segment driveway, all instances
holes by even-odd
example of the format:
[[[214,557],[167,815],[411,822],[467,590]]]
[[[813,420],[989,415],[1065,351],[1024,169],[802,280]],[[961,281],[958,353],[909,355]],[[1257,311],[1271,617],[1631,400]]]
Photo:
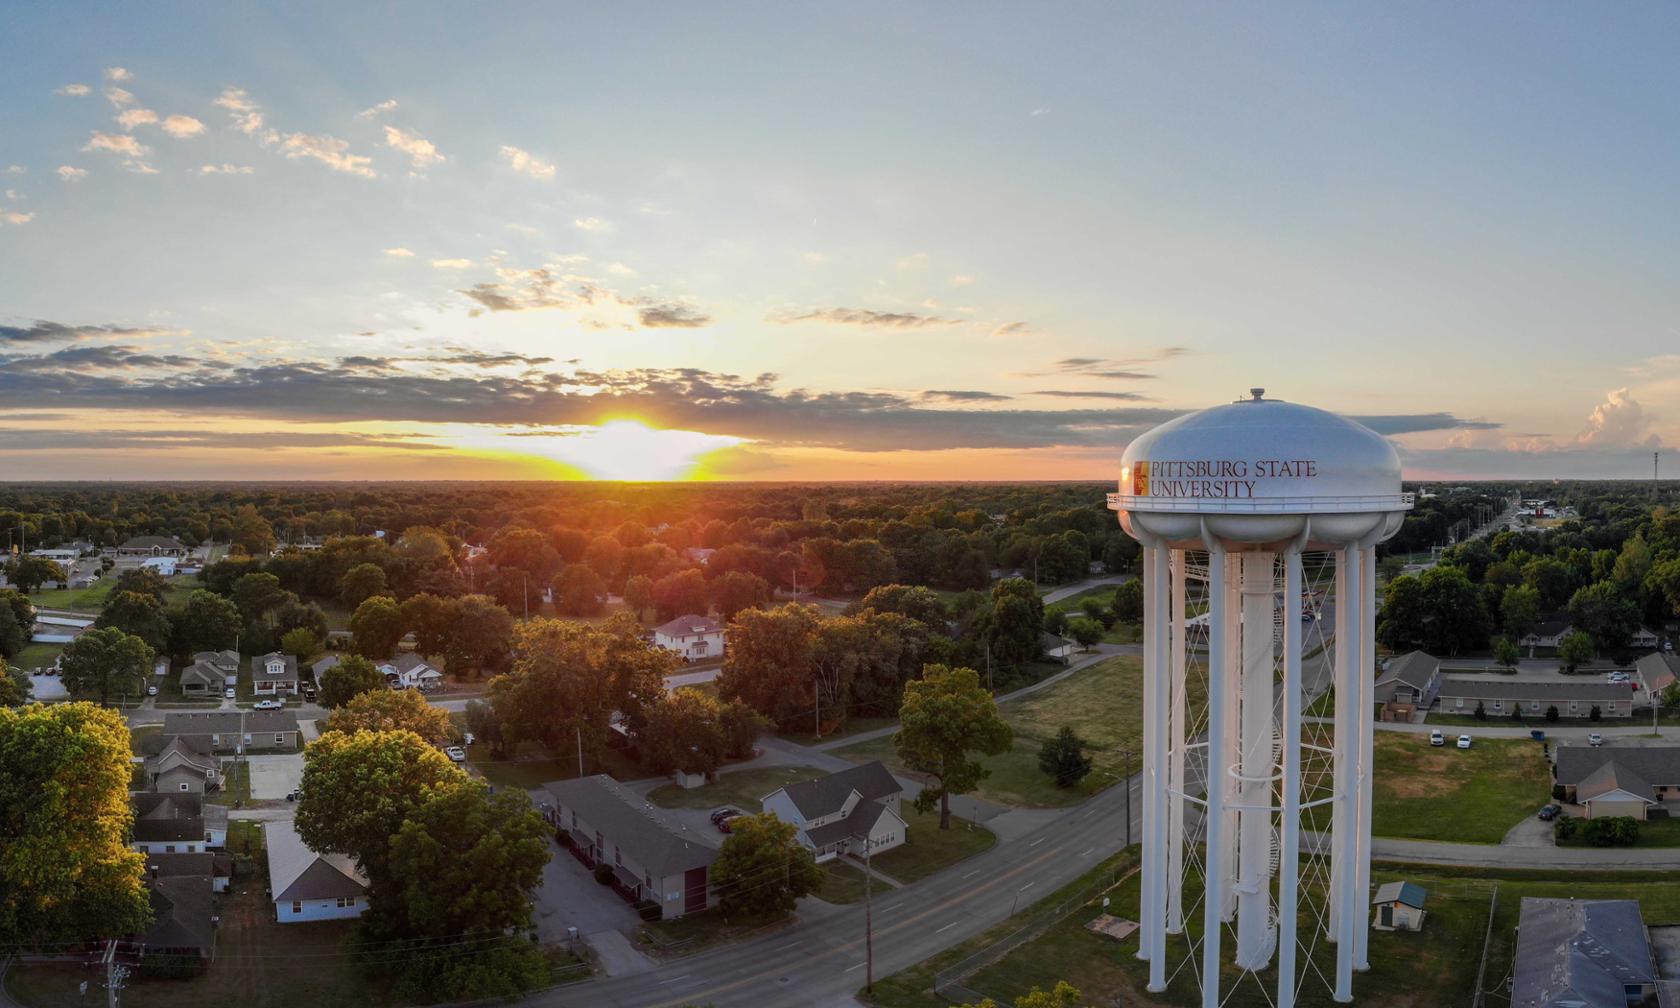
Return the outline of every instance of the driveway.
[[[549,838],[550,858],[543,871],[542,881],[533,898],[539,936],[543,942],[561,942],[568,938],[568,928],[575,927],[581,937],[608,931],[630,930],[641,924],[638,915],[607,886],[595,882],[591,873],[571,853]]]
[[[1501,846],[1550,848],[1556,846],[1551,822],[1538,819],[1536,815],[1530,815],[1511,828],[1501,841]]]
[[[252,798],[256,800],[283,800],[286,795],[300,786],[305,761],[301,754],[260,754],[245,756],[249,769]]]

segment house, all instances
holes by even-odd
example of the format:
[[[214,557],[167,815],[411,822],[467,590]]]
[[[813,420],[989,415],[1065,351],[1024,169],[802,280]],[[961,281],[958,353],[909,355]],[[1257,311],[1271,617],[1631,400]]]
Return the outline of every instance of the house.
[[[188,548],[174,537],[148,535],[134,537],[121,544],[117,549],[118,556],[168,556],[181,557],[187,554]]]
[[[1680,677],[1680,658],[1672,654],[1654,652],[1638,659],[1634,664],[1635,677],[1646,694],[1648,700],[1660,700],[1662,693]]]
[[[210,751],[218,753],[274,750],[293,751],[300,745],[297,717],[294,711],[263,711],[219,710],[207,711],[168,712],[165,716],[163,734],[191,737],[195,745],[202,741],[207,742]]]
[[[61,565],[67,566],[77,560],[81,554],[80,549],[70,548],[45,548],[28,551],[30,557],[48,560]]]
[[[1046,657],[1066,664],[1079,649],[1078,643],[1059,635],[1041,631],[1040,636],[1040,646],[1042,654]]]
[[[157,556],[144,559],[140,565],[144,569],[150,569],[165,577],[174,577],[177,571],[178,558],[173,556]]]
[[[597,775],[544,785],[552,801],[544,810],[545,818],[561,832],[563,840],[586,865],[606,864],[612,868],[614,890],[629,901],[649,900],[659,905],[666,920],[703,911],[713,903],[708,871],[718,855],[718,850],[607,775]]]
[[[342,854],[319,854],[305,846],[289,819],[266,822],[264,829],[269,877],[269,888],[278,923],[289,923],[360,917],[367,906],[368,880],[352,859]]]
[[[1439,681],[1438,713],[1472,715],[1479,702],[1489,717],[1507,717],[1519,709],[1524,717],[1543,718],[1547,708],[1555,706],[1563,718],[1588,718],[1596,706],[1604,719],[1629,718],[1632,714],[1634,691],[1630,683],[1609,683],[1600,678],[1580,676],[1557,680],[1529,680],[1491,674],[1487,675],[1442,675]]]
[[[329,654],[315,661],[310,668],[315,683],[320,684],[324,675],[339,664],[344,658],[338,654]]]
[[[702,566],[708,565],[710,559],[716,552],[715,548],[690,547],[684,550],[685,557],[692,563]]]
[[[1439,695],[1440,683],[1440,664],[1438,659],[1422,651],[1414,651],[1388,659],[1378,674],[1374,688],[1377,702],[1382,704],[1381,721],[1409,722],[1417,711],[1428,711]]]
[[[138,792],[129,795],[134,810],[136,849],[145,852],[174,853],[197,853],[205,850],[225,848],[228,819],[228,806],[204,802],[202,794]],[[190,822],[194,829],[179,825]],[[180,846],[177,850],[170,847],[172,842]]]
[[[1675,808],[1667,803],[1680,802],[1680,746],[1560,746],[1555,751],[1554,782],[1563,788],[1563,800],[1583,807],[1588,818],[1617,815],[1628,815],[1644,820],[1654,807]]]
[[[220,696],[228,683],[230,677],[236,681],[240,659],[238,653],[231,651],[208,651],[195,653],[192,664],[182,669],[179,679],[180,688],[184,696]]]
[[[376,666],[393,689],[417,689],[428,691],[440,688],[444,674],[416,653],[404,652]]]
[[[144,741],[156,744],[155,750],[146,754],[143,765],[143,776],[147,787],[154,792],[202,794],[207,791],[220,789],[222,781],[219,760],[202,736],[151,736]]]
[[[297,693],[299,688],[296,657],[279,652],[272,652],[251,658],[253,689],[256,694],[270,696]]]
[[[1657,648],[1660,642],[1660,636],[1647,628],[1641,625],[1630,638],[1630,647],[1641,650],[1649,650]]]
[[[84,617],[58,613],[37,612],[31,631],[31,640],[36,643],[70,643],[93,625],[96,617]]]
[[[905,843],[908,826],[897,812],[904,788],[878,760],[839,772],[788,785],[762,798],[762,809],[797,827],[799,841],[814,852],[819,863],[850,852],[881,852]],[[867,838],[866,844],[858,844],[859,838]]]
[[[197,853],[163,853],[151,852],[146,854],[145,867],[147,877],[151,879],[177,877],[181,876],[208,879],[212,891],[218,893],[228,892],[233,870],[233,858],[230,854],[209,852]]]
[[[1529,656],[1533,657],[1536,648],[1556,649],[1573,627],[1567,617],[1557,616],[1539,623],[1519,639],[1518,644],[1529,649]]]
[[[1509,1001],[1512,1008],[1617,1008],[1657,1002],[1657,977],[1648,936],[1636,900],[1586,900],[1522,897]]]
[[[710,617],[695,615],[683,615],[656,628],[654,632],[654,643],[661,648],[677,652],[690,661],[722,657],[725,649],[724,626]]]
[[[1372,926],[1379,930],[1420,930],[1425,916],[1424,903],[1428,892],[1414,883],[1396,881],[1379,886],[1371,902],[1377,909]]]
[[[146,883],[151,906],[152,923],[148,929],[139,935],[118,941],[116,951],[126,961],[145,961],[149,956],[194,960],[201,971],[214,957],[216,927],[219,920],[214,911],[211,879],[203,876],[176,875],[148,879]]]

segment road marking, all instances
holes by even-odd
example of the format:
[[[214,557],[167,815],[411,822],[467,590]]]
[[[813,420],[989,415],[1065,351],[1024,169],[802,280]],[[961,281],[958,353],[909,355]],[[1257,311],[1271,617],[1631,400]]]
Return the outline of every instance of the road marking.
[[[1037,882],[1030,882],[1023,886],[1018,889],[1018,892],[1023,892],[1032,887]]]
[[[966,874],[961,877],[965,880],[981,873],[981,868]]]
[[[897,909],[904,904],[900,903],[884,908],[882,912],[890,912]]]
[[[685,973],[684,975],[667,980],[659,981],[659,985],[666,985],[678,982],[687,979],[690,975]]]
[[[860,962],[852,966],[846,968],[843,972],[850,972],[866,965],[866,962]]]
[[[1029,844],[1029,848],[1035,847],[1044,841],[1048,837],[1041,837]]]
[[[1079,856],[1082,857],[1089,855],[1094,849],[1094,847],[1091,847],[1082,852]]]
[[[940,933],[952,927],[957,926],[955,925],[961,921],[954,921],[944,926],[936,929],[935,933]]]
[[[792,948],[803,944],[803,940],[799,941],[795,941],[778,947],[774,951],[780,951]]]

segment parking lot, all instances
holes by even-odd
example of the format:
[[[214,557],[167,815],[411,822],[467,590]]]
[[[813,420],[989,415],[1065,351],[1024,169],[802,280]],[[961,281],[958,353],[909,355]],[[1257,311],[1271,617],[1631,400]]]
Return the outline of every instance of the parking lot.
[[[259,754],[245,757],[249,770],[252,799],[257,800],[282,800],[300,785],[305,761],[301,754]]]

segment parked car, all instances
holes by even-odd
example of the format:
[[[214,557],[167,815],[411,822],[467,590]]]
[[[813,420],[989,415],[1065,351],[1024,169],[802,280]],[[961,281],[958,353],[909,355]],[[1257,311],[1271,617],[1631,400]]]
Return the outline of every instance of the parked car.
[[[451,760],[457,763],[464,763],[468,759],[464,749],[458,746],[450,746],[444,749],[445,755]]]
[[[147,688],[147,696],[157,696],[159,692],[159,688],[155,685],[149,685]]]
[[[1461,734],[1457,739],[1457,748],[1462,749],[1469,749],[1472,745],[1472,739],[1470,735],[1466,734]]]
[[[1601,734],[1597,732],[1589,733],[1588,740],[1589,745],[1595,747],[1603,745],[1603,738]]]
[[[1553,820],[1561,810],[1561,807],[1555,804],[1547,804],[1540,809],[1537,814],[1538,819],[1548,821]]]
[[[256,702],[253,706],[253,710],[277,710],[283,708],[283,703],[277,699],[268,699]]]
[[[463,745],[470,746],[476,742],[475,735],[471,732],[464,732]]]
[[[286,797],[286,801],[298,801],[303,795],[303,790],[299,788],[288,793]]]
[[[711,813],[710,818],[714,825],[723,819],[738,816],[744,814],[740,809],[730,806],[726,806],[718,809]]]
[[[226,687],[224,691],[224,697],[228,699],[234,699],[236,696],[236,691],[234,687]]]
[[[1430,731],[1429,740],[1431,746],[1444,746],[1445,742],[1445,738],[1443,732],[1438,729]]]
[[[317,695],[316,686],[307,684],[302,687],[302,694],[304,698],[311,701],[315,699]]]
[[[1611,683],[1617,683],[1628,682],[1631,678],[1627,672],[1617,671],[1608,674],[1607,680]]]

